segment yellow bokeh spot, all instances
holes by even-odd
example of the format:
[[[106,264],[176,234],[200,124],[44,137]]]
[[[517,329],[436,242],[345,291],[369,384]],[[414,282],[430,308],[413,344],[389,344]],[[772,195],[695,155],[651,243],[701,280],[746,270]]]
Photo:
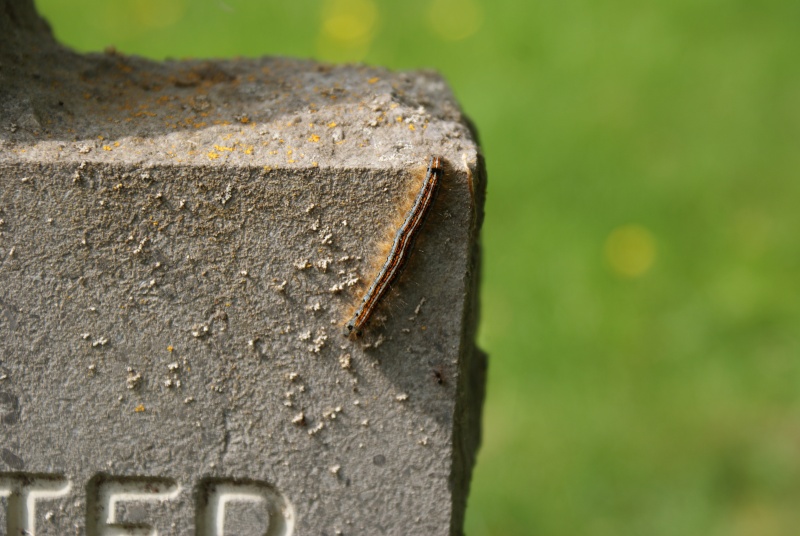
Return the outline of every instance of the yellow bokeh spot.
[[[379,11],[374,0],[323,0],[321,14],[322,23],[317,42],[318,55],[324,59],[334,61],[361,61],[366,55],[376,33],[379,21]]]
[[[322,27],[325,34],[332,39],[343,44],[358,44],[370,40],[378,19],[378,8],[372,0],[327,0],[323,5],[323,20]]]
[[[483,12],[479,4],[474,0],[432,0],[428,10],[428,22],[433,32],[445,41],[457,41],[470,37],[479,30],[483,22]]]
[[[184,18],[189,9],[189,0],[114,0],[113,2],[95,3],[85,22],[103,35],[118,42],[138,36],[150,30],[167,28],[173,26]],[[129,67],[122,66],[123,71],[127,71]]]
[[[605,253],[606,259],[613,271],[620,276],[631,278],[639,277],[648,272],[653,265],[656,255],[656,242],[652,233],[642,225],[630,224],[618,227],[611,232],[605,242]]]
[[[173,25],[182,19],[185,15],[188,9],[189,0],[128,0],[129,8],[134,14],[135,20],[145,28],[166,28]]]

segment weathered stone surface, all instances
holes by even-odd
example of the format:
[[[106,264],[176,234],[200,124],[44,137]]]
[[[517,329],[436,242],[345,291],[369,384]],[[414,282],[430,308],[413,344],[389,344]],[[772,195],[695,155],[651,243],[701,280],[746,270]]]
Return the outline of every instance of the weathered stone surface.
[[[144,523],[165,534],[228,534],[295,534],[459,534],[478,437],[485,357],[474,346],[478,260],[477,240],[482,214],[484,170],[475,138],[444,82],[434,72],[395,73],[365,66],[334,66],[277,58],[155,63],[114,53],[82,56],[58,47],[28,1],[0,1],[0,493],[0,533],[30,528],[24,497],[34,488],[60,496],[35,500],[35,534],[104,534],[103,522]],[[372,275],[381,243],[391,237],[402,201],[420,184],[414,174],[435,153],[448,162],[444,185],[404,273],[361,342],[342,337],[342,326]]]

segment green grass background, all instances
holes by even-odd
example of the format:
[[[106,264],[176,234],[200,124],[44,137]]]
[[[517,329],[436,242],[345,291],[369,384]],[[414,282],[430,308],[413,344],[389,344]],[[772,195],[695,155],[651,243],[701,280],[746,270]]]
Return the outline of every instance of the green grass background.
[[[468,507],[468,535],[760,536],[800,534],[800,61],[800,2],[793,0],[498,0],[303,0],[266,2],[253,0],[37,0],[59,39],[80,51],[101,50],[112,43],[122,52],[158,58],[288,55],[335,61],[362,61],[398,69],[429,67],[440,69],[479,128],[489,171],[480,343],[491,356],[483,441]],[[631,223],[638,232],[614,246],[608,237]]]

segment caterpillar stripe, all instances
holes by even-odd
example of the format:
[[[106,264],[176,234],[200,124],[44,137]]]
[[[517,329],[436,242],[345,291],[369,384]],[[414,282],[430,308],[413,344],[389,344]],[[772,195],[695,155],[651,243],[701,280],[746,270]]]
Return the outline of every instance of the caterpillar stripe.
[[[414,241],[434,201],[443,172],[441,156],[432,156],[424,180],[411,208],[395,235],[392,245],[386,260],[372,283],[368,289],[353,317],[346,323],[347,335],[354,337],[360,336],[365,325],[381,300],[401,272],[411,253]]]

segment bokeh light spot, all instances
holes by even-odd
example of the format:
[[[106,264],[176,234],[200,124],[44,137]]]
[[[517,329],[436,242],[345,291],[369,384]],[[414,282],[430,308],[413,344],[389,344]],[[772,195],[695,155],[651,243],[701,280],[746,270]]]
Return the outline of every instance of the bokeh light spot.
[[[136,21],[146,28],[165,28],[173,25],[182,19],[186,13],[188,6],[188,0],[172,0],[168,1],[160,0],[135,0],[131,6],[135,14]]]
[[[325,35],[334,41],[346,45],[360,45],[371,40],[378,20],[378,10],[373,0],[328,0],[323,4],[322,13],[322,29]]]
[[[379,10],[373,0],[325,0],[322,5],[321,17],[322,21],[320,31],[317,40],[317,48],[320,59],[338,62],[352,62],[363,61],[368,52],[377,30],[379,19]]]
[[[618,275],[630,278],[640,277],[650,270],[655,260],[656,254],[656,242],[652,233],[642,225],[630,224],[618,227],[609,234],[605,244],[605,255],[611,269]]]
[[[432,0],[428,12],[428,21],[434,33],[446,41],[458,41],[471,36],[479,30],[483,22],[483,13],[480,5],[473,0]]]

